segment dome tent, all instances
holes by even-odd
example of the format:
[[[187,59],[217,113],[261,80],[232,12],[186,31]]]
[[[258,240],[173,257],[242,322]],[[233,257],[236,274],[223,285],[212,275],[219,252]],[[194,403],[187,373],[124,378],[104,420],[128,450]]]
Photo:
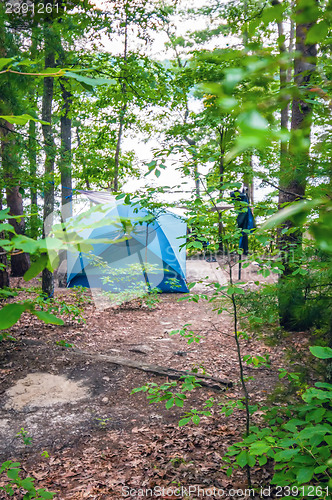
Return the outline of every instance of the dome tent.
[[[83,230],[80,234],[83,238],[97,240],[93,245],[93,250],[88,253],[69,251],[67,257],[67,287],[82,286],[92,288],[96,288],[115,293],[126,291],[139,295],[142,291],[146,292],[156,288],[163,292],[188,292],[186,281],[186,256],[185,247],[180,248],[185,241],[186,233],[186,222],[180,217],[166,210],[153,214],[146,209],[137,204],[124,204],[116,201],[107,193],[82,192],[92,201],[96,203],[103,203],[103,212],[93,212],[86,221],[90,227]],[[101,213],[103,214],[105,225],[101,225]],[[98,227],[93,228],[93,222],[98,222]]]

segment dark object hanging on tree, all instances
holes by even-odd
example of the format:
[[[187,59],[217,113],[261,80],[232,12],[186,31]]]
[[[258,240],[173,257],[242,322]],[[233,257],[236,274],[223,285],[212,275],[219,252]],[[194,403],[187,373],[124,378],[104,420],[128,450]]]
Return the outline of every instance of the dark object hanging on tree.
[[[241,202],[240,208],[243,210],[238,214],[237,219],[237,223],[238,227],[242,229],[241,237],[239,243],[239,248],[243,250],[243,255],[248,255],[248,251],[249,247],[248,244],[248,240],[249,232],[243,230],[253,230],[256,226],[252,211],[249,205],[249,200],[247,194],[244,192],[237,191],[230,193],[235,202]],[[238,279],[241,280],[241,254],[239,257],[239,268]]]
[[[234,191],[236,192],[231,192],[231,197],[236,201],[241,203],[242,211],[238,214],[237,219],[237,226],[243,230],[253,230],[256,226],[252,211],[249,205],[249,200],[247,194],[239,191]],[[248,232],[242,232],[239,243],[239,248],[243,249],[243,254],[248,256]],[[247,203],[247,207],[242,204]]]

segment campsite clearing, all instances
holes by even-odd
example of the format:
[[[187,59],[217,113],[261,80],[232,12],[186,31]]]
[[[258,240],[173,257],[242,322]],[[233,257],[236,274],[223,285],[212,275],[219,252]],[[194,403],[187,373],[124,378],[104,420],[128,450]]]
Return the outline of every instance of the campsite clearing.
[[[29,473],[35,477],[39,486],[57,492],[56,500],[96,499],[103,500],[122,498],[121,488],[126,485],[134,488],[194,484],[207,488],[212,486],[230,488],[243,484],[243,474],[234,474],[231,481],[221,469],[223,455],[228,445],[240,439],[244,423],[242,415],[238,412],[231,420],[216,413],[211,418],[203,418],[199,426],[189,425],[179,429],[177,423],[186,410],[192,407],[201,408],[206,398],[213,397],[219,402],[223,401],[225,392],[206,387],[191,393],[183,409],[175,407],[167,411],[163,404],[148,405],[144,393],[130,394],[133,389],[149,382],[164,383],[167,378],[93,357],[101,354],[183,370],[197,369],[215,377],[231,380],[235,385],[228,390],[228,395],[239,395],[237,358],[230,319],[225,313],[218,317],[206,302],[179,301],[179,294],[161,294],[161,301],[155,309],[123,307],[98,312],[92,303],[85,308],[86,324],[68,323],[64,326],[45,325],[25,315],[11,331],[16,342],[6,341],[1,352],[0,373],[2,389],[0,414],[1,458],[20,461]],[[272,351],[271,369],[246,367],[246,375],[256,377],[249,382],[251,391],[257,401],[270,394],[277,381],[277,375],[286,347],[286,341]],[[179,335],[170,336],[169,331],[182,327],[186,322],[202,338],[201,343],[188,345]],[[271,349],[258,339],[251,339],[244,345],[244,353],[271,354]],[[32,439],[31,445],[26,446],[18,434],[22,428]],[[256,473],[256,479],[269,477],[269,468],[262,467]],[[63,344],[72,345],[93,355],[88,357],[74,352]],[[57,290],[57,296],[64,295],[69,302],[72,290]],[[45,384],[50,376],[52,382],[45,393]],[[64,383],[71,389],[64,397]],[[49,459],[40,455],[45,450],[49,453]],[[291,342],[298,342],[295,334]]]

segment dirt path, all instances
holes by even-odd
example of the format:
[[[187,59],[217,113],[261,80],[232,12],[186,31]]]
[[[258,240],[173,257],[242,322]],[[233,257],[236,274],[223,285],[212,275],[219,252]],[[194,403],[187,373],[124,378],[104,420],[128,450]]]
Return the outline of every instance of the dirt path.
[[[90,304],[85,311],[86,325],[68,324],[62,327],[47,326],[25,316],[11,331],[17,342],[5,341],[0,346],[1,401],[0,406],[0,460],[17,459],[38,481],[38,485],[57,492],[56,499],[121,499],[123,486],[139,487],[200,485],[203,489],[213,486],[230,488],[243,483],[241,473],[230,480],[220,468],[222,456],[228,445],[239,439],[243,426],[243,416],[237,413],[230,419],[216,413],[211,418],[204,418],[199,426],[190,425],[179,429],[177,422],[190,407],[201,408],[206,399],[213,396],[218,403],[224,400],[226,394],[206,388],[199,389],[189,396],[184,408],[173,408],[167,411],[162,403],[148,406],[144,393],[130,395],[132,389],[152,381],[159,384],[165,382],[163,378],[134,369],[76,355],[70,349],[56,344],[59,339],[86,351],[124,357],[132,360],[185,370],[197,369],[219,378],[232,380],[236,385],[226,393],[228,397],[240,395],[238,383],[238,365],[231,321],[226,313],[218,316],[207,302],[178,301],[179,294],[163,294],[156,309],[125,309],[98,311]],[[246,375],[255,375],[255,380],[249,383],[250,389],[256,400],[263,399],[272,389],[277,379],[276,374],[283,348],[273,349],[271,369],[246,368]],[[190,323],[190,329],[202,337],[201,342],[189,344],[179,335],[168,335],[171,330],[180,328]],[[271,354],[270,349],[261,342],[253,339],[244,344],[242,353]],[[32,444],[26,447],[16,435],[22,427],[32,438]],[[49,452],[50,458],[41,457],[42,450]]]

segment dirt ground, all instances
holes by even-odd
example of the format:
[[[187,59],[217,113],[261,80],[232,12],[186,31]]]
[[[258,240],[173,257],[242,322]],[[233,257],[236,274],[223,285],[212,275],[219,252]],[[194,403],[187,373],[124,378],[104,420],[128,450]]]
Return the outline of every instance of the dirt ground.
[[[241,395],[238,379],[238,361],[231,320],[227,313],[217,315],[207,301],[178,301],[180,294],[161,294],[161,301],[154,309],[129,307],[97,311],[92,303],[85,306],[85,325],[67,319],[64,326],[45,325],[34,317],[26,315],[10,330],[16,341],[6,340],[0,344],[0,462],[11,459],[20,461],[24,472],[36,478],[36,485],[55,492],[57,500],[95,499],[102,500],[124,498],[129,488],[134,488],[139,497],[139,488],[172,487],[223,488],[226,492],[233,488],[246,489],[244,474],[238,473],[229,478],[221,468],[223,455],[229,445],[240,439],[244,426],[243,415],[239,412],[228,418],[219,414],[217,406],[211,417],[204,417],[198,427],[192,424],[179,428],[178,421],[191,407],[201,409],[206,399],[213,396],[217,402]],[[233,387],[223,391],[204,387],[191,393],[183,408],[166,409],[163,403],[149,405],[143,393],[131,394],[131,390],[149,382],[164,383],[165,378],[133,368],[119,365],[91,355],[99,353],[182,370],[204,369],[206,374],[233,382]],[[288,341],[273,349],[254,336],[243,343],[243,354],[270,354],[271,368],[245,367],[245,376],[255,376],[248,383],[252,401],[263,401],[278,381],[277,375]],[[202,336],[200,343],[187,344],[186,339],[168,332],[189,323],[194,332]],[[255,484],[267,484],[270,472],[266,467],[254,472]],[[194,493],[188,497],[156,494],[148,498],[200,498]],[[16,436],[22,428],[32,440],[30,445],[23,444],[22,436]],[[71,297],[71,291],[58,289],[55,297]],[[73,345],[90,356],[60,345],[59,341]],[[50,457],[41,456],[45,450]],[[257,271],[251,270],[254,280]],[[18,493],[13,499],[22,498]],[[198,265],[191,264],[193,271]]]

